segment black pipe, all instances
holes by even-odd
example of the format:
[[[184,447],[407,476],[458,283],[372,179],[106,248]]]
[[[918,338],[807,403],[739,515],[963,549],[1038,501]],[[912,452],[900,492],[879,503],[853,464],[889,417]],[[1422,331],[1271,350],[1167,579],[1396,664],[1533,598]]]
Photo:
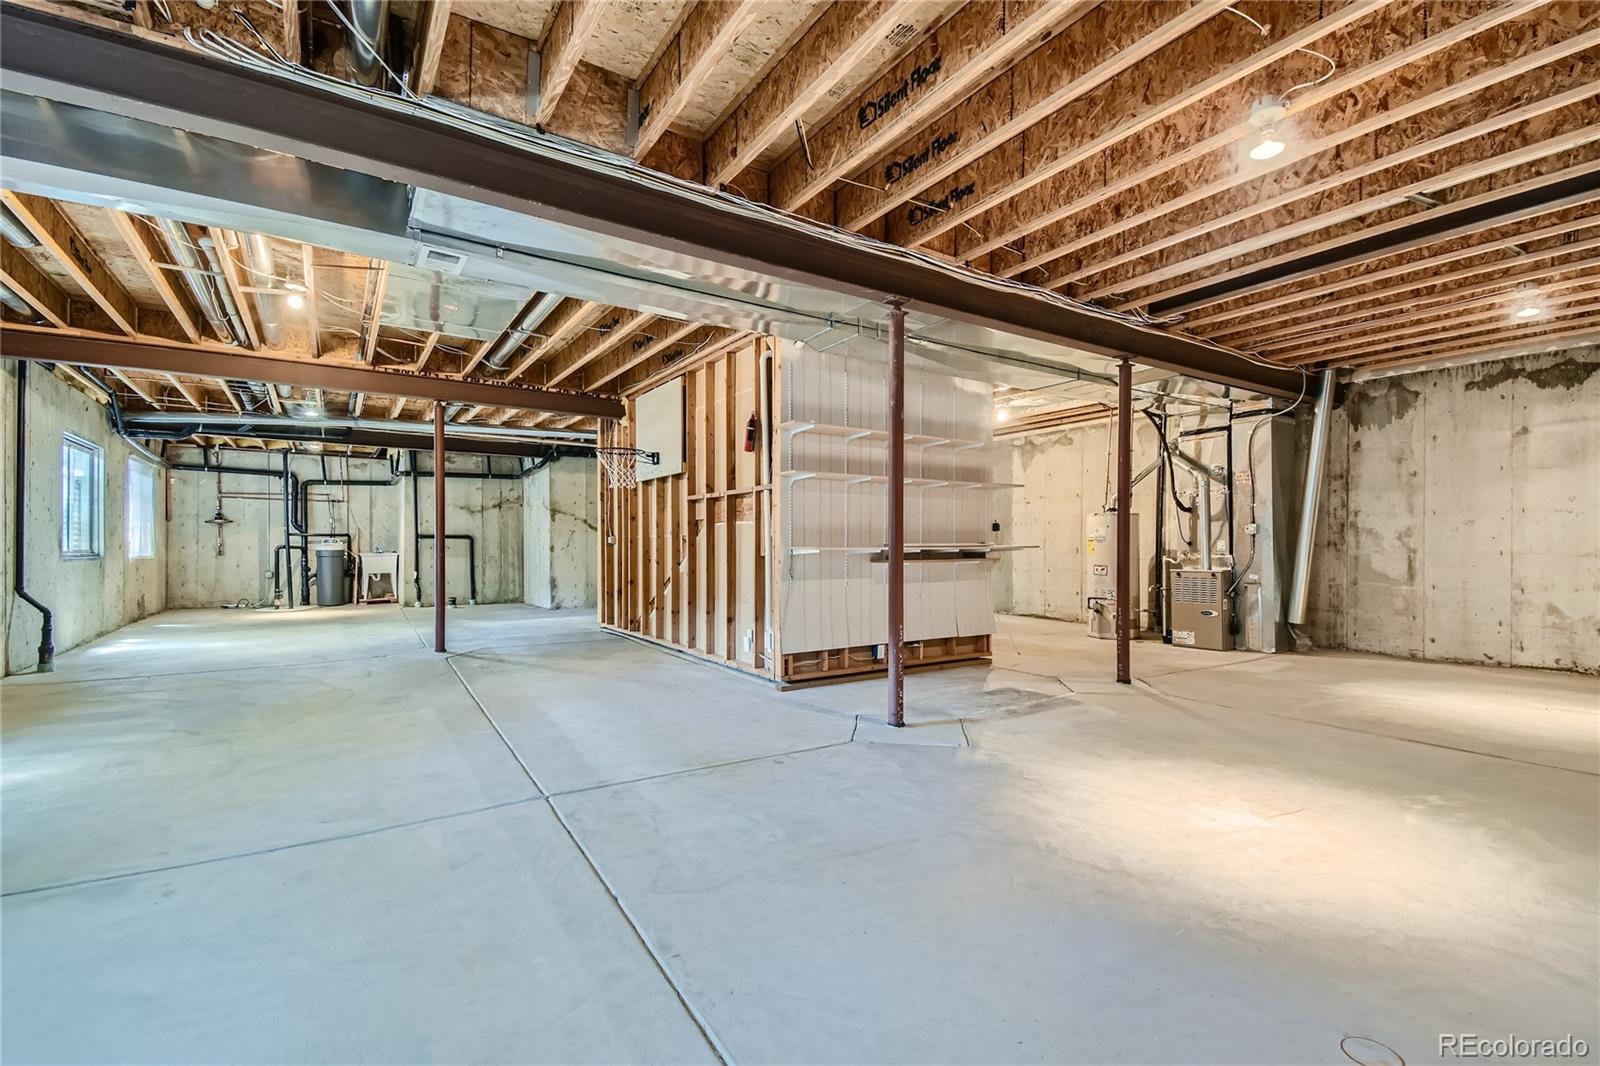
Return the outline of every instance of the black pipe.
[[[1234,403],[1229,401],[1226,444],[1226,522],[1228,553],[1230,561],[1230,579],[1232,575],[1232,568],[1237,565],[1235,533],[1235,497],[1234,437],[1233,429],[1234,417]],[[1237,608],[1239,581],[1233,580],[1228,594],[1230,601],[1230,632],[1236,636],[1240,631],[1240,613]]]
[[[273,601],[275,608],[278,603],[284,584],[282,579],[283,575],[280,569],[280,552],[289,558],[283,569],[292,568],[292,552],[304,550],[290,545],[284,545],[280,544],[274,548],[273,559],[273,570],[274,592]],[[286,583],[292,585],[292,580]]]
[[[395,484],[395,479],[344,479],[323,477],[299,481],[297,487],[297,508],[295,514],[295,526],[297,531],[304,533],[309,517],[309,498],[312,486],[319,485],[335,485],[343,487],[357,486],[362,487],[387,487]]]
[[[14,590],[17,596],[41,613],[41,632],[38,650],[37,672],[53,672],[54,647],[53,640],[53,615],[50,609],[29,593],[25,587],[26,469],[27,406],[27,362],[18,360],[17,365],[16,386],[15,505],[13,510],[15,551],[14,572]]]
[[[183,464],[167,462],[169,470],[227,474],[232,475],[253,475],[280,479],[284,476],[281,471],[265,469],[259,469],[202,464]]]
[[[292,479],[290,467],[290,452],[285,450],[282,457],[284,525],[284,541],[286,545],[291,544],[293,531],[292,522]],[[294,607],[293,583],[291,579],[287,584],[287,600],[290,610]],[[275,597],[274,605],[276,608],[278,602]],[[304,567],[304,559],[302,554],[302,564]]]
[[[1155,530],[1157,574],[1156,587],[1157,600],[1156,621],[1164,642],[1171,643],[1171,632],[1168,623],[1166,576],[1166,543],[1165,534],[1166,512],[1166,488],[1167,464],[1158,460],[1156,471],[1155,496]],[[1166,419],[1164,415],[1152,419],[1160,439],[1165,440]]]
[[[412,492],[412,505],[411,524],[413,531],[413,581],[415,594],[414,603],[419,607],[422,602],[420,578],[420,533],[418,524],[420,511],[419,492],[420,480],[414,476],[411,478]],[[415,475],[417,467],[417,451],[413,449],[408,452],[410,469]]]
[[[468,471],[446,471],[446,479],[497,480],[520,480],[523,476],[523,472],[503,473],[483,473]],[[435,476],[434,472],[430,470],[408,472],[398,475],[406,477],[431,478]],[[539,469],[538,465],[531,469]]]
[[[465,540],[468,546],[469,558],[469,602],[475,604],[478,597],[478,590],[476,580],[476,563],[475,540],[472,534],[445,534],[446,541],[455,540]],[[418,534],[419,540],[435,538],[433,533]]]

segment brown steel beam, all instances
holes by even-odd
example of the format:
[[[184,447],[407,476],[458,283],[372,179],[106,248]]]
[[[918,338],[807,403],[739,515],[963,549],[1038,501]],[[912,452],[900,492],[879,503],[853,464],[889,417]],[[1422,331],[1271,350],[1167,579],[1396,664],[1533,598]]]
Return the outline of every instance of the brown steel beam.
[[[497,141],[441,117],[396,111],[270,74],[8,4],[0,9],[0,60],[10,89],[291,155],[304,160],[464,197],[543,219],[867,299],[905,298],[922,312],[1113,357],[1129,354],[1143,364],[1279,396],[1299,396],[1301,375],[1256,363],[1204,341],[1041,296],[1024,288],[1003,288],[866,241],[838,242],[819,229],[759,213],[733,212],[708,193],[642,182],[571,157]]]
[[[435,574],[434,579],[434,651],[443,654],[446,650],[446,613],[445,550],[447,541],[446,532],[445,499],[446,485],[445,404],[435,402],[433,414],[434,433],[433,437],[434,545]]]
[[[606,397],[507,384],[472,381],[318,361],[276,358],[234,349],[163,343],[145,338],[136,339],[89,335],[6,324],[0,328],[0,354],[5,357],[111,368],[127,368],[200,377],[234,378],[347,392],[359,392],[563,414],[578,414],[606,418],[622,418],[624,409],[620,401]]]
[[[1131,470],[1132,388],[1132,363],[1126,358],[1119,363],[1118,386],[1117,448],[1116,463],[1117,467],[1116,578],[1115,614],[1116,620],[1116,682],[1123,684],[1131,684],[1130,643],[1130,616],[1131,592],[1133,585],[1131,531],[1132,495]]]
[[[887,491],[889,495],[887,526],[888,647],[887,654],[889,688],[887,722],[892,727],[904,726],[904,560],[905,386],[905,365],[904,350],[906,313],[903,300],[890,300],[890,345]]]

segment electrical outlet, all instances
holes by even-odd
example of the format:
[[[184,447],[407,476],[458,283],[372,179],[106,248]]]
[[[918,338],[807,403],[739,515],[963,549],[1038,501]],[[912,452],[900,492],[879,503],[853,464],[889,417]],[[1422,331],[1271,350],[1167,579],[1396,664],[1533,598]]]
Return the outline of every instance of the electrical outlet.
[[[1252,522],[1245,525],[1245,532],[1252,537],[1258,534],[1258,523]]]

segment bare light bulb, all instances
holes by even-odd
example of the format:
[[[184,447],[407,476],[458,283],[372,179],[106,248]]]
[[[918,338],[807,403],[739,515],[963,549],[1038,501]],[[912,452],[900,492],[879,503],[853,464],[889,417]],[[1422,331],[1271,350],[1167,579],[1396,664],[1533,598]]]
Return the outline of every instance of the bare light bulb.
[[[1002,423],[1008,420],[1009,416],[1008,408],[996,406],[994,413],[995,420]]]
[[[1250,158],[1257,161],[1266,161],[1275,158],[1285,150],[1287,144],[1279,138],[1271,127],[1262,130],[1260,140],[1248,153]]]
[[[1530,304],[1524,304],[1515,311],[1515,317],[1519,319],[1529,319],[1537,317],[1542,314],[1542,309],[1536,305]]]
[[[292,292],[286,298],[286,302],[288,307],[294,310],[300,310],[304,308],[305,304],[305,299],[300,293]]]

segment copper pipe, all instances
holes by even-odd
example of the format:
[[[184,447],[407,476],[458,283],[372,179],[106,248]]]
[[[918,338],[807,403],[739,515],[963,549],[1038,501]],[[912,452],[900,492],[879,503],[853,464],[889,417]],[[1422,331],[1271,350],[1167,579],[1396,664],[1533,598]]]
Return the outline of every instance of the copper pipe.
[[[888,381],[888,503],[887,526],[888,647],[887,652],[889,687],[887,722],[892,727],[904,727],[904,576],[905,370],[904,349],[906,313],[903,300],[891,299],[890,304],[890,361]]]
[[[434,625],[435,633],[434,650],[438,653],[446,652],[445,526],[445,487],[449,478],[440,475],[446,472],[445,445],[445,404],[435,403],[433,411],[434,437],[433,441],[434,485],[434,561],[435,569],[434,594]]]
[[[1131,462],[1132,394],[1132,363],[1125,357],[1119,365],[1118,388],[1117,446],[1116,594],[1114,607],[1116,611],[1116,682],[1131,685],[1130,644],[1130,606],[1133,579],[1131,534],[1132,494]]]

